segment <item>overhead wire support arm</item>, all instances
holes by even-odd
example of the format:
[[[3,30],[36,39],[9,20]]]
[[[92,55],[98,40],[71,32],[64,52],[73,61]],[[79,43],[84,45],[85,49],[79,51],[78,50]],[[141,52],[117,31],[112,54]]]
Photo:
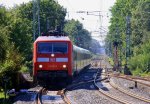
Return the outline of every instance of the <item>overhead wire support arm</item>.
[[[78,11],[75,13],[84,13],[85,14],[86,13],[88,15],[100,16],[104,16],[102,15],[100,15],[101,11]],[[97,13],[99,14],[95,14],[96,13]]]

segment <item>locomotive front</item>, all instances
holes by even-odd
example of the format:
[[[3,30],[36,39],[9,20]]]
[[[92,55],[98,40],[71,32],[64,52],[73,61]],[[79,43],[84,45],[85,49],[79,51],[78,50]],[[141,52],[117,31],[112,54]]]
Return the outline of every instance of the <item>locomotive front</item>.
[[[34,80],[44,79],[44,80],[56,78],[62,78],[71,77],[72,75],[72,57],[71,59],[72,53],[72,44],[69,38],[65,36],[58,36],[60,37],[52,36],[40,36],[34,43],[33,61],[33,72]]]

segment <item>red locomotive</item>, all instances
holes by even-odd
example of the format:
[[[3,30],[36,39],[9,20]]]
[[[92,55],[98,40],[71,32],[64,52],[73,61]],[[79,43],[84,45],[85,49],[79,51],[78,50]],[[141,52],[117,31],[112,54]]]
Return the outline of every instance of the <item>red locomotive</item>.
[[[74,46],[68,36],[39,36],[34,43],[33,58],[33,73],[34,81],[36,81],[40,79],[46,79],[63,78],[67,78],[66,82],[67,81],[71,81],[74,74],[79,72],[86,66],[90,64],[91,54],[88,50]]]

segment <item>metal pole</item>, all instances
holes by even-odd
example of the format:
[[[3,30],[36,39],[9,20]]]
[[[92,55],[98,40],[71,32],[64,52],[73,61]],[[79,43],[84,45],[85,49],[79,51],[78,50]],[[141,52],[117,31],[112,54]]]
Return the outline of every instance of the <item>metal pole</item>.
[[[130,16],[128,16],[130,15],[126,16],[126,61],[124,69],[124,74],[129,74],[128,71],[129,71],[128,66],[128,60],[130,57],[130,32],[131,34],[130,29]]]
[[[126,19],[126,65],[128,65],[128,60],[130,56],[130,16],[127,16]]]
[[[35,6],[35,1],[34,0],[32,1],[33,7],[33,42],[35,40],[36,30],[36,13],[35,9],[36,11]]]
[[[38,37],[36,36],[40,36],[41,32],[40,31],[40,0],[32,0],[33,6],[33,40],[34,40]]]
[[[37,0],[38,13],[38,27],[39,37],[41,33],[40,30],[40,0]]]

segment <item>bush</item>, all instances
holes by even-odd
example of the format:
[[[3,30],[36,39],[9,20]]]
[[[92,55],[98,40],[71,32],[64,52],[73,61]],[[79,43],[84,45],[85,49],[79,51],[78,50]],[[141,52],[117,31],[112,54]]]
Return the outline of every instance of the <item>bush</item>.
[[[133,74],[138,75],[145,75],[149,73],[150,73],[150,62],[149,64],[150,60],[150,52],[149,54],[150,46],[150,42],[146,43],[140,46],[140,47],[137,51],[137,47],[134,51],[134,53],[135,53],[133,57],[130,59],[129,64],[130,62],[129,66],[130,68],[133,72]]]
[[[13,44],[8,46],[12,47],[7,50],[6,60],[2,63],[0,63],[0,70],[1,68],[0,73],[0,80],[2,86],[3,84],[2,85],[3,81],[3,78],[6,77],[9,79],[9,82],[7,86],[8,88],[12,88],[17,85],[16,84],[17,79],[16,81],[17,76],[16,76],[18,71],[21,69],[22,65],[23,57],[18,53],[17,49],[15,49]],[[4,87],[3,85],[2,87]]]

